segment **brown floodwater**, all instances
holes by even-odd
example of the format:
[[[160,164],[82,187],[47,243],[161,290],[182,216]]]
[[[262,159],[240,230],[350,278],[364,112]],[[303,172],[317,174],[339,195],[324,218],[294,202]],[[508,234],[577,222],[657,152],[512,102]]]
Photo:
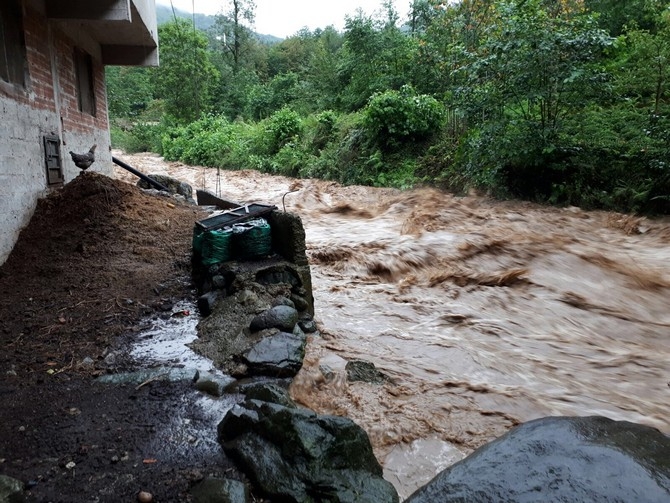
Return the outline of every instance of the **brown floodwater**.
[[[290,390],[296,401],[318,412],[349,416],[368,432],[376,454],[404,498],[419,482],[521,422],[552,415],[599,415],[651,425],[670,435],[670,221],[641,218],[606,212],[587,212],[577,208],[550,208],[522,202],[498,202],[479,196],[458,197],[428,189],[406,191],[342,185],[316,180],[299,180],[247,171],[218,171],[165,162],[159,156],[115,154],[143,172],[167,174],[237,201],[269,203],[300,215],[305,227],[320,337],[310,337],[304,366]],[[347,382],[344,364],[354,359],[370,361],[391,379],[383,385]],[[434,460],[421,474],[407,473],[407,466],[424,462],[428,452]],[[119,169],[118,177],[134,181],[132,176]]]

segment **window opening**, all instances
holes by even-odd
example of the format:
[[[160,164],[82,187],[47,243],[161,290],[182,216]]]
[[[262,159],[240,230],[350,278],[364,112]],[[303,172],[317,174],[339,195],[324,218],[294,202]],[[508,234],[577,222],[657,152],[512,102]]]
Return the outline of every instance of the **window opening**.
[[[75,48],[74,56],[74,60],[77,84],[77,90],[79,111],[95,116],[96,114],[96,107],[94,87],[93,65],[91,56],[83,51]]]
[[[0,3],[0,79],[6,82],[8,82],[25,88],[25,78],[26,58],[25,43],[23,33],[21,8],[17,0],[3,0]]]

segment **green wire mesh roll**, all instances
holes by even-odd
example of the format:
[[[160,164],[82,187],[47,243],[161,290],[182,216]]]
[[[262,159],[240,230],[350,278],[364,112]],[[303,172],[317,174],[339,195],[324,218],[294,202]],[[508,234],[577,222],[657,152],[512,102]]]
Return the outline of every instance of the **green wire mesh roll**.
[[[270,254],[272,241],[270,224],[263,218],[259,218],[242,223],[233,225],[232,231],[233,235],[233,244],[235,256],[240,259],[248,259]]]
[[[198,257],[202,255],[202,249],[204,237],[204,232],[199,227],[195,226],[193,230],[192,247],[194,254]]]
[[[227,261],[231,259],[231,241],[232,231],[229,229],[208,231],[203,233],[202,242],[202,249],[201,253],[203,265],[208,266],[218,263]]]

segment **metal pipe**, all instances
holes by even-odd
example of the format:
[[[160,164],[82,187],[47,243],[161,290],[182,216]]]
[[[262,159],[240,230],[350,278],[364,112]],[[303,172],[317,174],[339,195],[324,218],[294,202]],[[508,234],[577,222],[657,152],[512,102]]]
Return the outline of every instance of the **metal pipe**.
[[[163,191],[170,192],[170,190],[155,180],[140,172],[124,162],[113,156],[112,161],[119,166],[125,169],[148,183],[152,185],[159,190]]]

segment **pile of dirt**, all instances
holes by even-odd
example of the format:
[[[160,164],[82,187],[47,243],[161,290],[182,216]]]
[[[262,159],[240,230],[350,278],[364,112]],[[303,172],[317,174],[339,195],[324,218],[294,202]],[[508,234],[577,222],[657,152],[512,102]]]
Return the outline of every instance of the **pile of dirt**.
[[[74,372],[81,369],[78,363],[87,357],[98,362],[117,336],[131,329],[139,319],[156,309],[169,310],[174,298],[182,299],[190,293],[190,254],[193,223],[203,215],[201,209],[169,198],[145,193],[133,185],[92,172],[82,174],[58,191],[41,200],[30,223],[21,233],[13,252],[0,270],[0,337],[3,347],[0,370],[19,374],[25,382],[28,375],[43,377],[46,370]]]
[[[196,403],[196,391],[185,385],[157,381],[139,389],[132,385],[106,386],[94,383],[93,375],[118,371],[133,365],[122,351],[109,351],[121,348],[145,316],[169,315],[174,303],[193,294],[189,268],[193,223],[204,216],[202,209],[168,197],[149,194],[128,183],[94,173],[85,173],[39,202],[30,224],[23,230],[9,259],[0,269],[0,348],[0,473],[24,482],[28,501],[69,503],[135,501],[139,490],[149,490],[157,501],[189,501],[188,490],[206,475],[222,476],[232,469],[216,444],[215,432],[197,440],[194,433],[164,429],[170,418],[185,417],[193,432],[207,429],[212,420]],[[195,439],[195,444],[184,444],[184,436]],[[156,438],[166,431],[168,438]]]

